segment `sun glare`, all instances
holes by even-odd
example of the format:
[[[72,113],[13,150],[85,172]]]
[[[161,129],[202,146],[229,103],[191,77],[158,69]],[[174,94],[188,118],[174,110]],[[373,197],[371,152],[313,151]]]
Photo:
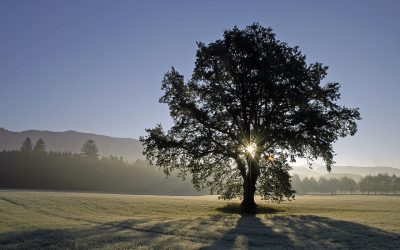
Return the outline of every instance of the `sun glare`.
[[[256,152],[256,145],[255,143],[252,143],[248,144],[245,148],[245,153],[249,154],[250,155],[252,156],[250,157],[254,157],[254,156]]]

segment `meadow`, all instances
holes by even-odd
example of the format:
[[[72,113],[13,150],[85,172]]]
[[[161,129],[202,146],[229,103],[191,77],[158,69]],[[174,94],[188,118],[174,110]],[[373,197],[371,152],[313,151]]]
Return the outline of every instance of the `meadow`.
[[[239,201],[221,201],[215,196],[160,196],[57,192],[15,191],[0,191],[0,249],[57,249],[61,248],[72,249],[126,249],[130,248],[147,249],[233,249],[286,249],[290,248],[309,249],[335,248],[368,249],[400,249],[400,196],[338,195],[315,196],[311,195],[297,196],[294,201],[277,204],[258,200],[261,212],[256,215],[241,215],[237,213],[237,205]]]

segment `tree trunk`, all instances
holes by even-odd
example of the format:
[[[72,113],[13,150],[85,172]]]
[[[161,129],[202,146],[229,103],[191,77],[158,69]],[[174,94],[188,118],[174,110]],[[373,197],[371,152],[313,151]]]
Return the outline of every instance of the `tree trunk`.
[[[250,175],[248,175],[244,178],[243,189],[243,198],[242,202],[240,206],[240,209],[242,213],[256,213],[256,210],[257,206],[254,199],[254,196],[256,188],[255,189],[256,180],[250,178]]]
[[[257,206],[255,202],[254,197],[256,189],[256,186],[257,180],[260,174],[260,171],[258,165],[259,160],[259,156],[257,156],[253,158],[248,156],[247,161],[248,170],[243,176],[243,198],[242,202],[240,206],[241,213],[247,213],[252,214],[256,213],[256,210]]]

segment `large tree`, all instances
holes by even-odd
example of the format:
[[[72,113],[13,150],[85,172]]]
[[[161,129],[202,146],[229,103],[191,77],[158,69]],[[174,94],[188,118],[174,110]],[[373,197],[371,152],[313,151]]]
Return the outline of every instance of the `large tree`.
[[[280,201],[285,198],[294,198],[294,192],[291,187],[289,171],[289,163],[299,158],[305,158],[309,160],[320,158],[324,160],[329,171],[333,162],[334,153],[332,145],[338,138],[356,134],[357,129],[356,120],[361,119],[358,110],[341,106],[337,102],[340,97],[339,83],[322,83],[328,68],[320,63],[307,64],[306,58],[297,47],[290,47],[287,43],[277,40],[271,28],[265,28],[256,23],[243,29],[235,28],[224,31],[223,38],[207,45],[199,42],[193,74],[190,80],[185,82],[184,77],[173,68],[164,76],[162,87],[164,94],[159,101],[168,105],[174,124],[169,131],[164,131],[160,124],[154,128],[146,130],[147,135],[140,138],[145,147],[144,154],[151,163],[161,167],[166,174],[177,169],[182,177],[190,174],[194,186],[199,189],[208,186],[213,193],[218,193],[222,199],[242,198],[241,208],[243,212],[255,212],[254,194],[259,194],[262,198]]]

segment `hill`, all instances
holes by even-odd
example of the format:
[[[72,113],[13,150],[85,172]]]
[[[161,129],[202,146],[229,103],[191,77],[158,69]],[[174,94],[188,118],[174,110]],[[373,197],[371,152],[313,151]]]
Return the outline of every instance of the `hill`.
[[[102,156],[121,156],[126,160],[133,162],[139,159],[144,159],[141,143],[137,139],[127,138],[119,138],[89,133],[85,133],[73,131],[58,132],[34,130],[30,130],[19,132],[15,132],[0,128],[0,151],[7,150],[18,149],[26,138],[26,137],[30,137],[34,144],[37,139],[41,138],[46,142],[46,151],[69,151],[73,153],[79,153],[84,142],[90,139],[95,140],[99,150],[99,154]]]
[[[380,166],[382,167],[371,167],[349,166],[333,166],[331,172],[328,172],[324,166],[317,164],[312,164],[312,168],[309,168],[308,165],[294,166],[292,170],[291,169],[291,174],[298,174],[301,178],[308,177],[312,177],[317,178],[321,177],[330,178],[340,178],[345,176],[358,180],[368,175],[376,175],[380,173],[385,174],[400,176],[400,169],[398,168]]]

